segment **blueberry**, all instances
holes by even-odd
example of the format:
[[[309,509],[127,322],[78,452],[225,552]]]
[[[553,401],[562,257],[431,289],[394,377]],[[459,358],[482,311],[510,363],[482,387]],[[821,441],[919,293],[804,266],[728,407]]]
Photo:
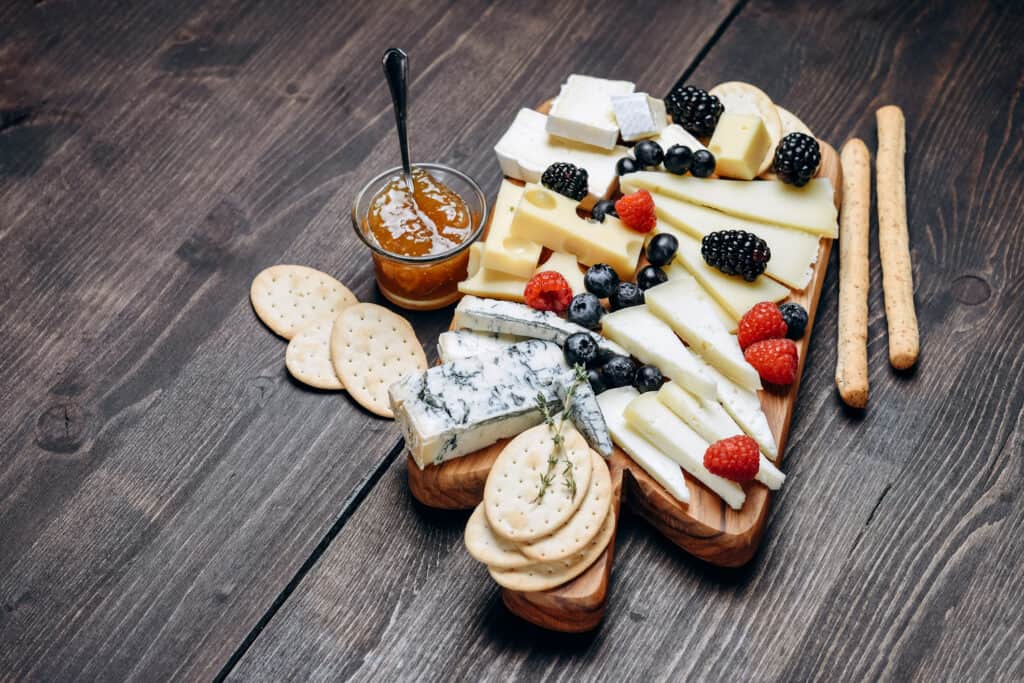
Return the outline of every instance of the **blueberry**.
[[[663,382],[663,376],[661,372],[657,367],[650,365],[644,365],[636,370],[633,385],[641,393],[658,390],[661,386]]]
[[[650,241],[646,249],[646,254],[648,262],[655,266],[664,266],[672,261],[678,249],[679,244],[677,239],[674,235],[667,233],[661,233],[654,236]]]
[[[623,157],[616,162],[616,174],[619,176],[625,175],[639,171],[641,168],[639,164],[633,159],[629,157]]]
[[[601,375],[607,388],[612,388],[628,386],[633,383],[637,365],[631,358],[625,356],[617,355],[607,361],[601,368]]]
[[[665,153],[664,162],[665,169],[674,174],[682,175],[686,173],[690,170],[693,159],[693,152],[688,146],[676,144],[671,146]]]
[[[606,216],[609,215],[617,217],[617,213],[615,209],[615,203],[610,200],[601,200],[595,204],[591,211],[592,218],[603,223]]]
[[[598,356],[598,348],[597,343],[591,334],[584,332],[581,332],[570,335],[566,340],[563,347],[563,352],[567,363],[571,366],[581,365],[587,367],[594,365]]]
[[[636,284],[628,282],[619,282],[615,289],[609,297],[613,311],[614,310],[640,305],[644,303],[644,298],[643,291]]]
[[[599,369],[593,368],[588,371],[587,377],[590,385],[595,394],[599,394],[606,390],[606,386],[601,373]]]
[[[653,265],[647,265],[637,275],[637,284],[641,290],[646,290],[663,283],[667,281],[668,277],[662,269]]]
[[[637,162],[643,166],[647,167],[659,165],[664,158],[664,153],[662,147],[656,142],[649,140],[645,140],[638,143],[634,148],[634,156]]]
[[[600,298],[609,298],[619,283],[619,278],[615,270],[606,264],[599,263],[592,266],[588,269],[584,277],[584,282],[586,290]]]
[[[799,304],[790,302],[780,305],[779,310],[787,324],[787,332],[786,337],[790,339],[797,340],[803,337],[805,332],[808,321],[808,312]]]
[[[697,150],[693,155],[690,171],[693,176],[703,178],[708,177],[714,173],[716,162],[712,153],[707,150]]]
[[[601,318],[604,314],[604,310],[598,297],[592,293],[586,292],[574,296],[568,307],[567,316],[569,321],[593,330],[599,328]]]

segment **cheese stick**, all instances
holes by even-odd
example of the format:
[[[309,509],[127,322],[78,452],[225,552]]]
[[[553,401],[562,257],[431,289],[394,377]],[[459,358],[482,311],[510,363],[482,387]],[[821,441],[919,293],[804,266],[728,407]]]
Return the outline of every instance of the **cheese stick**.
[[[889,336],[889,354],[892,367],[906,370],[916,362],[919,351],[919,336],[913,296],[912,270],[906,209],[904,162],[905,150],[905,120],[900,107],[890,105],[876,111],[878,134],[878,148],[876,161],[879,231],[879,247],[883,276],[883,289]]]
[[[869,389],[867,343],[868,327],[870,190],[870,158],[868,149],[862,140],[855,138],[850,140],[842,147],[840,156],[842,168],[842,203],[840,215],[840,229],[838,337],[835,381],[841,397],[846,404],[858,408],[866,407]]]

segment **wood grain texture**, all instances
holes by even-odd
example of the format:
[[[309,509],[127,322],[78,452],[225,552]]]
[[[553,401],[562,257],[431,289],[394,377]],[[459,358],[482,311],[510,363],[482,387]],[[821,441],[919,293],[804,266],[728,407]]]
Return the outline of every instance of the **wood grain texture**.
[[[855,134],[874,144],[874,108],[897,101],[908,115],[907,190],[922,347],[927,349],[913,373],[894,373],[888,365],[877,250],[872,250],[869,358],[873,401],[866,412],[845,410],[833,388],[836,270],[826,280],[789,439],[786,484],[773,503],[760,553],[740,570],[719,569],[692,559],[650,528],[626,517],[618,530],[608,611],[601,627],[588,635],[555,635],[514,620],[500,602],[500,592],[460,546],[465,514],[430,511],[411,501],[400,462],[393,465],[235,670],[238,679],[281,676],[580,680],[588,678],[675,680],[1019,680],[1024,674],[1024,504],[1018,492],[1024,483],[1024,395],[1017,388],[1024,379],[1024,200],[1016,190],[1024,179],[1024,118],[1021,98],[1024,16],[1014,3],[853,3],[816,6],[750,1],[707,53],[689,81],[705,87],[732,78],[756,83],[824,138],[838,143]],[[975,154],[968,163],[953,141],[971,129]]]

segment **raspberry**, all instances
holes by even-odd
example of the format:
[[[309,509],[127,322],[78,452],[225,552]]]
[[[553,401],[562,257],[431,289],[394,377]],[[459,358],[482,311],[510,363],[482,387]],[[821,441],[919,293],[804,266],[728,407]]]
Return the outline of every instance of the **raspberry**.
[[[525,302],[534,309],[561,313],[566,311],[573,297],[570,286],[562,274],[555,271],[542,271],[533,276],[526,286],[524,292]]]
[[[625,196],[615,202],[615,208],[621,220],[630,228],[641,233],[648,233],[656,226],[656,217],[653,199],[647,190],[642,189]]]
[[[771,302],[762,302],[755,305],[743,315],[738,326],[738,341],[741,349],[745,350],[754,343],[769,339],[778,339],[786,337],[788,327],[785,319],[778,306]]]
[[[745,482],[754,479],[759,469],[759,449],[755,440],[745,435],[738,435],[717,441],[709,446],[704,455],[703,463],[706,469],[714,474],[736,482]]]
[[[796,378],[798,362],[798,354],[795,342],[789,339],[771,339],[754,343],[744,351],[744,357],[758,372],[762,380],[771,384],[786,385],[791,384]]]

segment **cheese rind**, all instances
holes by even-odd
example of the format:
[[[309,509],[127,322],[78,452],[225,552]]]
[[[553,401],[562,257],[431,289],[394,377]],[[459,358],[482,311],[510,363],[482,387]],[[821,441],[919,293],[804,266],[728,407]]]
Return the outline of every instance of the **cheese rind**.
[[[682,384],[698,395],[712,397],[716,396],[716,388],[713,379],[703,371],[703,365],[680,340],[668,325],[657,317],[644,305],[621,309],[606,315],[602,318],[602,333],[619,344],[643,362],[658,367],[665,376]]]
[[[730,215],[787,226],[832,238],[838,235],[837,218],[838,214],[833,199],[833,189],[830,179],[823,177],[812,179],[802,188],[771,180],[752,182],[713,178],[699,178],[689,175],[682,176],[656,171],[641,171],[621,177],[623,192],[632,192],[641,189],[714,208]]]
[[[483,255],[482,266],[487,269],[527,279],[531,276],[540,258],[542,248],[540,244],[524,239],[511,237],[509,233],[514,213],[523,195],[524,187],[503,178],[492,212],[486,240],[487,246]]]
[[[633,93],[628,95],[612,96],[611,101],[615,117],[622,139],[626,141],[636,141],[657,135],[667,126],[667,117],[666,108],[663,100],[654,98],[645,93]]]
[[[620,277],[631,279],[636,268],[644,240],[643,235],[626,227],[620,220],[612,216],[606,216],[603,222],[584,220],[577,215],[577,204],[569,198],[536,184],[529,184],[514,216],[510,235],[537,242],[554,251],[574,254],[579,262],[589,266],[598,263],[606,263],[616,270]]]
[[[540,395],[553,412],[562,409],[554,381],[567,370],[561,349],[555,344],[539,340],[527,340],[494,354],[461,359],[431,368],[424,372],[411,375],[389,387],[389,399],[410,453],[420,469],[430,464],[437,464],[475,451],[541,423],[544,418],[536,401]]]
[[[439,359],[443,363],[485,354],[495,354],[518,342],[525,341],[520,337],[490,333],[478,332],[470,330],[451,330],[439,334],[437,346]]]
[[[630,386],[607,390],[599,395],[597,399],[614,442],[675,498],[684,503],[690,503],[690,494],[679,465],[664,454],[652,443],[627,423],[624,416],[625,409],[640,393]]]
[[[486,254],[487,247],[486,243],[478,242],[470,246],[467,271],[468,277],[457,285],[459,291],[464,294],[518,302],[524,301],[524,293],[527,279],[492,270],[484,267],[482,263]]]
[[[731,335],[718,319],[713,308],[699,296],[697,282],[677,279],[648,289],[645,293],[646,306],[684,340],[689,348],[742,387],[755,391],[761,388],[760,378],[757,371],[746,361],[735,336]]]
[[[557,272],[565,278],[574,296],[585,292],[584,276],[574,255],[562,252],[553,252],[545,262],[535,268],[533,275],[545,271],[552,271]]]
[[[619,131],[612,105],[612,97],[632,93],[635,87],[633,83],[572,74],[562,86],[559,94],[552,104],[546,125],[546,131],[552,135],[609,150],[614,148],[619,135]]]
[[[770,149],[772,141],[762,119],[755,115],[731,113],[727,111],[721,115],[707,147],[715,157],[715,172],[722,177],[745,180],[751,180],[757,176],[762,162]]]

